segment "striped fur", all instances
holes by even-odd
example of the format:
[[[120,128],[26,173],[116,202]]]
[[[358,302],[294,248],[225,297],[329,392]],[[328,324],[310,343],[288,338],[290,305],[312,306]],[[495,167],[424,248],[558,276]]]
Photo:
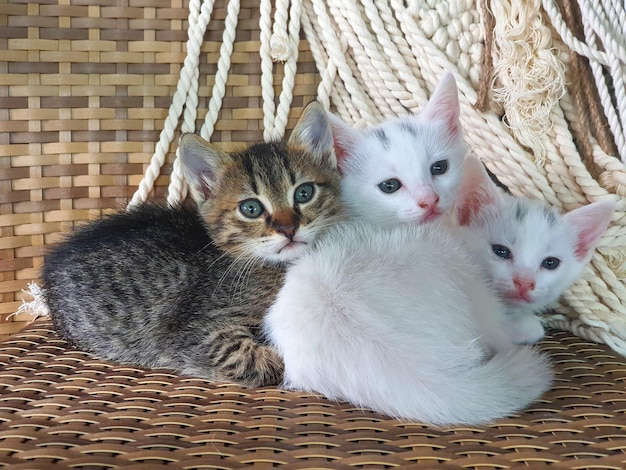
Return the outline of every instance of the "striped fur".
[[[282,381],[283,362],[276,352],[265,344],[259,325],[281,286],[286,264],[309,250],[321,234],[341,216],[338,173],[335,167],[330,130],[324,110],[316,102],[307,108],[288,141],[258,144],[238,153],[226,154],[194,135],[184,135],[180,142],[182,168],[190,184],[196,207],[165,207],[149,203],[95,221],[77,230],[47,254],[42,274],[44,295],[57,330],[68,341],[105,359],[147,367],[164,367],[182,373],[252,386],[275,385]],[[253,199],[263,205],[258,217],[250,218],[242,213],[241,204]]]

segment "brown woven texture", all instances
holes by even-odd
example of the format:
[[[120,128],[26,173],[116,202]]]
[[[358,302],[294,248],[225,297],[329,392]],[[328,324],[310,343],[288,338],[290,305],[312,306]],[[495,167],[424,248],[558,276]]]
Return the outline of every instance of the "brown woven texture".
[[[161,468],[239,468],[276,466],[286,468],[441,468],[498,469],[502,468],[617,469],[626,468],[626,363],[607,347],[560,332],[547,337],[540,346],[551,356],[557,375],[552,389],[520,415],[497,421],[488,426],[463,426],[438,429],[392,419],[342,403],[331,402],[315,395],[291,392],[273,388],[249,389],[192,378],[180,377],[161,370],[148,371],[104,362],[69,347],[53,333],[51,322],[40,320],[0,345],[0,467],[74,469],[124,467],[140,469]]]
[[[133,195],[152,156],[175,90],[186,49],[188,2],[179,0],[38,1],[0,0],[0,336],[15,332],[31,319],[26,315],[6,317],[18,309],[29,281],[37,279],[45,250],[75,224],[99,216],[102,211],[123,208]],[[262,108],[260,76],[258,1],[242,0],[226,94],[212,140],[229,150],[262,139]],[[198,128],[202,125],[214,81],[226,13],[225,1],[217,0],[201,51]],[[319,77],[306,42],[302,41],[289,127],[293,126],[303,106],[315,97]],[[174,154],[171,148],[161,178],[157,179],[154,198],[162,198],[165,194]],[[277,63],[275,83],[280,83],[283,66]]]

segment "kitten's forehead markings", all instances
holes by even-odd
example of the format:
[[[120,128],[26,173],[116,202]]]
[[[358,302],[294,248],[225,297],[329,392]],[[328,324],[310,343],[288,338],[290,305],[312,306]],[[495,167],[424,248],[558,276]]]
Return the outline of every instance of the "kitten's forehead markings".
[[[379,128],[378,128],[373,131],[374,135],[381,143],[384,149],[384,150],[388,151],[390,148],[390,140],[389,138],[383,129]]]
[[[399,124],[399,128],[405,132],[409,134],[414,138],[418,138],[418,132],[416,128],[410,123],[406,121],[400,121]]]
[[[288,148],[287,151],[282,151],[281,150],[280,155],[282,158],[283,164],[286,171],[288,175],[292,185],[295,185],[296,181],[296,177],[295,173],[291,167],[290,160],[287,154],[290,150]]]
[[[546,220],[550,226],[555,226],[557,222],[558,218],[556,213],[555,212],[551,207],[547,206],[544,206],[546,207],[543,207],[543,212],[546,219]]]
[[[254,165],[250,154],[245,154],[242,159],[242,165],[247,175],[251,185],[251,189],[254,194],[259,194],[258,188],[255,175]]]
[[[528,213],[528,208],[520,203],[518,200],[515,204],[515,219],[520,222],[523,222],[526,217]]]

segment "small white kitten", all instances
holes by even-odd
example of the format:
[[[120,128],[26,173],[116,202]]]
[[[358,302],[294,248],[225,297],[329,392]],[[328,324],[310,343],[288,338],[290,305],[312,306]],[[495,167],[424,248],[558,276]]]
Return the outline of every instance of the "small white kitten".
[[[467,228],[465,236],[472,252],[483,265],[489,277],[493,289],[502,299],[506,307],[508,328],[515,343],[534,343],[544,336],[544,329],[537,314],[551,306],[580,276],[586,264],[590,261],[596,246],[609,223],[614,211],[614,203],[610,201],[595,202],[561,214],[554,208],[541,201],[517,197],[500,190],[490,179],[483,165],[475,158],[467,157],[456,212],[457,223]]]
[[[284,285],[264,321],[265,333],[285,361],[284,387],[319,392],[332,399],[343,399],[394,417],[434,424],[469,423],[478,424],[511,414],[525,407],[550,386],[551,372],[547,359],[530,346],[514,346],[502,326],[502,305],[484,280],[485,275],[472,259],[460,239],[436,222],[421,225],[403,224],[387,230],[363,223],[353,222],[337,226],[314,249],[289,268]]]

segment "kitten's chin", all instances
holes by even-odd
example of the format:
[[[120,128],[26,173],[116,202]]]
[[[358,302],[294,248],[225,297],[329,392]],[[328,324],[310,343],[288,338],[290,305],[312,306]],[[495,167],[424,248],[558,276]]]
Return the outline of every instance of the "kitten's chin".
[[[275,251],[270,253],[265,253],[264,256],[267,261],[275,263],[283,263],[291,261],[298,258],[306,253],[309,246],[306,242],[294,241],[289,241]]]
[[[510,310],[533,311],[541,308],[545,303],[540,300],[542,299],[537,299],[530,296],[523,296],[516,293],[508,293],[503,296],[503,300],[506,306]]]
[[[442,212],[436,211],[431,211],[427,213],[423,213],[412,215],[402,217],[401,221],[404,223],[415,224],[419,225],[420,224],[428,223],[439,219],[443,215]]]
[[[421,218],[421,223],[427,223],[438,219],[441,217],[442,213],[437,211],[433,211],[426,214]]]

